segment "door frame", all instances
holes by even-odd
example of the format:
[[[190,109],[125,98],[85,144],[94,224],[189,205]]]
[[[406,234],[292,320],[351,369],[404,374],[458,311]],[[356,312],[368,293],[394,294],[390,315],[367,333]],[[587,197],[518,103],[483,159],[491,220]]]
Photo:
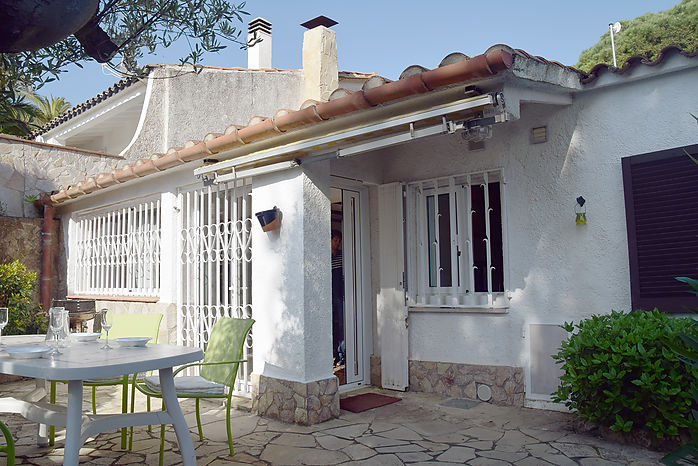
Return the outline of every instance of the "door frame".
[[[342,392],[347,391],[370,384],[370,356],[373,350],[373,323],[372,318],[370,244],[371,244],[369,218],[369,203],[368,188],[361,182],[346,179],[341,177],[331,176],[329,187],[357,192],[359,196],[359,213],[358,217],[360,232],[360,242],[358,258],[360,258],[361,264],[357,271],[360,277],[357,284],[361,289],[360,310],[362,321],[361,327],[363,346],[363,357],[361,363],[363,367],[363,378],[359,381],[343,385],[338,389]]]

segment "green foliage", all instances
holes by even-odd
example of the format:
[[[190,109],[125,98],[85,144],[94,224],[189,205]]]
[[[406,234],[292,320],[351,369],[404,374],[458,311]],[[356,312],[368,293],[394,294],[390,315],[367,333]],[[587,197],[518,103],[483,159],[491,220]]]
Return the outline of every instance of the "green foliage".
[[[33,94],[27,94],[27,97],[36,110],[34,118],[32,122],[40,127],[57,117],[71,108],[70,102],[66,101],[64,97],[57,97],[53,96],[47,97],[31,93]]]
[[[8,324],[3,331],[6,335],[42,333],[46,331],[46,317],[40,307],[32,301],[32,296],[38,274],[29,272],[26,267],[18,261],[5,264],[0,264],[0,307],[9,307],[9,313]]]
[[[656,13],[648,13],[632,20],[626,20],[620,21],[622,28],[618,34],[614,34],[614,38],[618,65],[622,66],[626,59],[632,56],[637,55],[653,60],[664,47],[671,45],[677,45],[685,50],[692,51],[698,47],[698,0],[685,0],[668,10]],[[576,67],[588,72],[595,65],[601,63],[613,64],[610,34],[608,30],[596,44],[585,50],[581,53]]]
[[[161,47],[168,47],[180,38],[184,38],[189,46],[188,54],[179,60],[183,63],[198,63],[204,52],[217,52],[226,47],[222,40],[246,46],[246,41],[240,39],[241,31],[232,24],[243,19],[241,15],[248,15],[244,10],[245,2],[235,5],[225,0],[100,0],[96,18],[100,26],[118,47],[117,54],[110,63],[113,67],[122,63],[130,73],[143,73],[137,62],[146,53],[153,53]],[[81,67],[83,62],[92,61],[73,35],[57,43],[39,50],[8,54],[0,54],[3,58],[0,62],[0,73],[18,89],[22,88],[37,89],[43,84],[55,80],[71,63]]]
[[[690,319],[672,318],[655,310],[654,311],[614,312],[607,315],[593,316],[576,324],[567,323],[562,327],[569,332],[577,331],[562,345],[560,352],[552,357],[561,364],[564,371],[559,388],[553,395],[553,399],[578,412],[583,418],[608,427],[614,431],[628,432],[632,429],[646,429],[658,439],[679,434],[681,430],[697,428],[698,424],[690,417],[695,404],[691,396],[691,389],[698,379],[698,369],[683,366],[675,353],[666,347],[664,341],[675,341],[681,348],[686,349],[677,336],[681,334],[698,336]]]

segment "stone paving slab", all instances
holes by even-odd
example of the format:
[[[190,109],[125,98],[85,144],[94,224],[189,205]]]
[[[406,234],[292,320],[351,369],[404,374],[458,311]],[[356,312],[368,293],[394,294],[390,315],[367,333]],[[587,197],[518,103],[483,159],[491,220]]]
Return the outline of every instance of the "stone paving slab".
[[[325,464],[378,465],[463,464],[493,466],[509,464],[528,466],[553,464],[595,466],[620,465],[646,466],[658,464],[662,454],[637,447],[617,444],[590,435],[573,432],[570,414],[522,408],[508,408],[481,403],[446,402],[450,399],[430,394],[389,392],[381,390],[363,389],[402,397],[400,402],[361,413],[341,412],[340,418],[312,426],[290,425],[250,414],[246,400],[238,400],[238,409],[231,413],[235,456],[229,456],[225,424],[225,409],[219,401],[201,400],[204,440],[198,439],[193,400],[182,400],[181,404],[193,438],[199,465],[286,465]],[[133,452],[120,450],[120,433],[116,431],[104,433],[88,441],[81,450],[81,464],[100,465],[157,465],[160,427],[155,425],[151,433],[144,427],[135,427]],[[62,464],[64,433],[58,430],[55,447],[38,447],[35,443],[36,426],[17,415],[0,414],[0,419],[7,424],[16,439],[18,464],[39,465]],[[120,388],[98,387],[99,413],[120,412]],[[181,465],[176,437],[170,426],[165,433],[165,465]],[[3,396],[23,394],[33,386],[33,380],[0,384]],[[67,388],[59,383],[58,400],[66,400]],[[145,397],[137,395],[137,410],[145,410]],[[85,390],[85,407],[89,407],[90,390]],[[473,406],[464,409],[453,406]]]

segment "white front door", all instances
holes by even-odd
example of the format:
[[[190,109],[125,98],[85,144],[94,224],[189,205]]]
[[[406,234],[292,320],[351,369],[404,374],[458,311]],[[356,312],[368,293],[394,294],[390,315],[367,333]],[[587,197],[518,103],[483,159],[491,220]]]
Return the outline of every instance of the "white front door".
[[[361,239],[359,193],[354,191],[343,189],[342,194],[343,216],[343,256],[344,260],[345,332],[346,362],[345,366],[346,374],[346,383],[362,382],[364,377],[363,362],[362,302],[361,273],[362,269],[361,252]]]
[[[367,363],[366,341],[365,336],[367,332],[364,314],[371,304],[365,301],[369,297],[365,290],[369,284],[366,269],[369,260],[368,247],[368,234],[366,226],[362,221],[362,203],[366,203],[366,189],[343,183],[331,189],[332,214],[331,218],[333,243],[332,259],[333,281],[333,339],[335,366],[335,372],[341,385],[364,383]]]

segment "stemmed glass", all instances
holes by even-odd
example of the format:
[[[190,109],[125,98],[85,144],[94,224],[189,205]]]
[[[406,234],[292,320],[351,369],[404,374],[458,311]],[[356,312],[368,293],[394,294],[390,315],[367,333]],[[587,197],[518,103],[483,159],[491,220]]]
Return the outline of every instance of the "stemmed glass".
[[[2,331],[4,328],[8,323],[8,319],[9,313],[8,308],[2,307],[0,307],[0,346],[4,346],[4,344],[2,344],[1,339]]]
[[[109,346],[108,339],[109,331],[113,324],[113,314],[107,309],[101,309],[101,327],[105,330],[106,334],[106,340],[105,345],[100,348],[102,349],[113,349]]]
[[[52,346],[54,346],[54,350],[53,354],[61,354],[59,347],[59,341],[61,334],[64,329],[66,316],[65,315],[65,308],[61,307],[55,307],[50,309],[49,314],[49,323],[50,329],[53,335]]]

